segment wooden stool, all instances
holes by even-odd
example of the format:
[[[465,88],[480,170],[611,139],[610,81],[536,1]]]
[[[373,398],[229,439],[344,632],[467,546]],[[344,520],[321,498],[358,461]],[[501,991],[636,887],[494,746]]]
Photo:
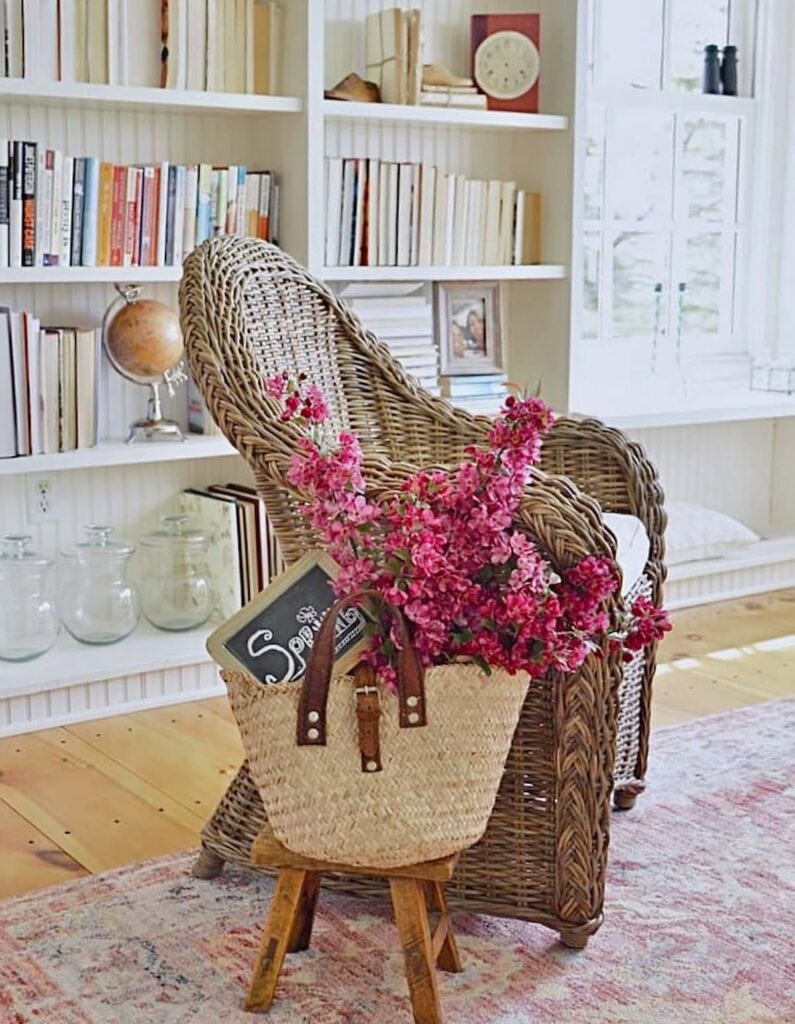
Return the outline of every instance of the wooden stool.
[[[268,828],[252,844],[251,858],[254,865],[278,869],[278,876],[269,914],[245,1005],[246,1010],[264,1012],[270,1009],[286,952],[304,951],[309,947],[322,872],[342,872],[348,875],[388,877],[396,922],[405,958],[405,967],[416,1024],[442,1024],[435,967],[454,974],[463,970],[450,922],[443,886],[452,876],[457,857],[453,856],[434,861],[393,869],[365,868],[312,860],[293,854],[277,841]],[[429,906],[439,917],[435,932],[431,934],[428,913]]]

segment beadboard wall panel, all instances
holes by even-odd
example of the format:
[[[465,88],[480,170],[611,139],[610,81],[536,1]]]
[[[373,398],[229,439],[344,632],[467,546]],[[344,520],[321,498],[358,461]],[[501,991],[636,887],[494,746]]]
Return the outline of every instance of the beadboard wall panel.
[[[777,420],[774,425],[772,463],[771,525],[774,533],[795,536],[795,419]]]

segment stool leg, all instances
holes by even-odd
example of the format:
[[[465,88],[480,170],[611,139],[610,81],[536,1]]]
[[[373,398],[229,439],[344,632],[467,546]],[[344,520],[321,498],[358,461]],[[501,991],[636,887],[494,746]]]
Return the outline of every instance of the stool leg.
[[[279,872],[269,914],[245,1004],[245,1010],[264,1012],[270,1008],[290,939],[294,932],[307,872],[291,868],[282,868]]]
[[[317,903],[321,877],[320,872],[306,872],[295,922],[288,946],[288,953],[305,951],[309,948]]]
[[[453,930],[443,885],[439,882],[430,881],[427,890],[430,908],[440,914],[433,937],[433,947],[436,952],[436,965],[443,971],[450,973],[461,973],[463,969]]]
[[[405,877],[392,877],[389,882],[396,922],[405,958],[405,965],[414,1016],[415,1024],[441,1024],[441,1014],[430,931],[423,883],[419,880]]]

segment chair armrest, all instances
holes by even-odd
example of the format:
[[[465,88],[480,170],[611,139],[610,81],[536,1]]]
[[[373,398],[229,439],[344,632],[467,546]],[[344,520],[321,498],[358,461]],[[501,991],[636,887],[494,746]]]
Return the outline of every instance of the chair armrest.
[[[546,472],[565,475],[581,489],[596,500],[603,511],[635,515],[643,523],[650,541],[650,553],[646,571],[653,580],[655,601],[659,603],[661,586],[665,579],[664,552],[664,533],[667,520],[663,505],[664,497],[656,471],[641,445],[628,439],[622,432],[595,419],[576,420],[564,417],[558,419],[545,437],[542,450],[541,465]]]

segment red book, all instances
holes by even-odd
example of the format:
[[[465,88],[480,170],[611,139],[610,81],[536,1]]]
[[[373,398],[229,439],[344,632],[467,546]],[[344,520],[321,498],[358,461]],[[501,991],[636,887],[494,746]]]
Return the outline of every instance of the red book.
[[[135,193],[133,215],[133,224],[134,230],[132,250],[132,265],[138,266],[140,262],[141,228],[141,220],[143,204],[143,189],[144,173],[143,168],[136,168],[135,185]]]
[[[522,78],[538,68],[538,54],[532,52],[533,48],[540,53],[540,14],[512,13],[508,14],[483,14],[471,15],[471,46],[472,76],[478,86],[487,96],[488,109],[532,113],[539,113],[539,78],[537,74],[529,88],[517,95],[516,90],[521,87]],[[488,86],[488,69],[495,69],[493,92]],[[522,46],[516,35],[526,38],[531,45]],[[479,81],[478,64],[482,68],[483,78]],[[507,53],[501,48],[505,43],[509,49]],[[480,47],[481,52],[476,59]]]
[[[123,265],[123,258],[125,215],[126,167],[116,165],[113,169],[111,204],[110,251],[110,265],[116,267]]]

